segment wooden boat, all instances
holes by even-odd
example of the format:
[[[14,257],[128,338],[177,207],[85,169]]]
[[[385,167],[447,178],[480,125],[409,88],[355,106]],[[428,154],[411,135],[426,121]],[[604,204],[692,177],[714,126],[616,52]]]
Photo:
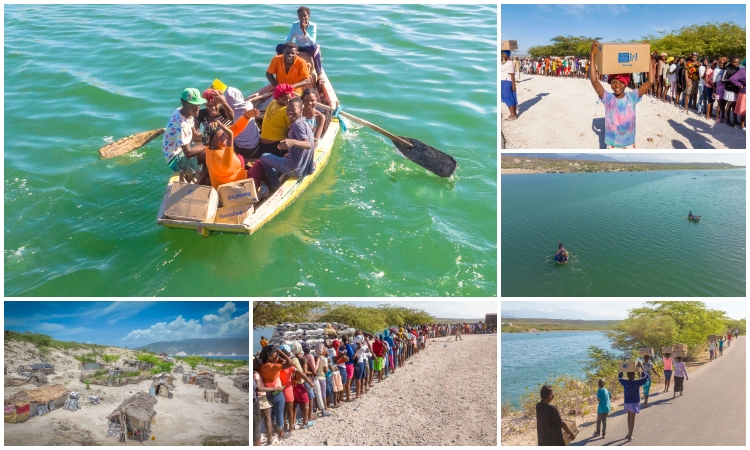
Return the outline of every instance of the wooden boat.
[[[700,220],[702,216],[691,216],[693,217],[688,217],[688,220],[691,220],[696,222]]]
[[[157,224],[172,228],[194,229],[206,237],[212,231],[248,234],[252,234],[291,204],[318,176],[323,170],[331,155],[335,137],[339,132],[340,126],[339,121],[328,112],[326,116],[326,124],[322,135],[314,152],[314,159],[316,168],[313,173],[302,178],[289,178],[283,181],[282,185],[265,200],[255,205],[254,211],[241,224],[230,224],[207,222],[176,220],[164,217],[166,203],[171,191],[171,187],[174,182],[179,181],[179,172],[173,173],[167,184],[165,194],[158,213]],[[319,76],[321,91],[319,92],[320,102],[335,108],[339,106],[337,97],[323,70]],[[251,96],[270,92],[273,88],[270,84]],[[266,105],[262,104],[259,108],[264,110]]]

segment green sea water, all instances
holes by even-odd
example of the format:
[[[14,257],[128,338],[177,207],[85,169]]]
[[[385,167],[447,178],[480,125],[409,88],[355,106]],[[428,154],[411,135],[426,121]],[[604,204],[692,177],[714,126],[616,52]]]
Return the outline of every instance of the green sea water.
[[[154,223],[170,172],[165,165],[159,139],[126,156],[101,161],[97,151],[111,139],[165,126],[184,87],[207,88],[215,77],[247,94],[265,86],[265,71],[277,45],[283,41],[296,17],[296,6],[228,5],[5,5],[5,183],[5,296],[497,296],[497,110],[496,81],[497,8],[493,5],[379,5],[313,6],[311,20],[317,24],[324,68],[345,110],[401,135],[417,138],[455,157],[460,167],[451,179],[441,179],[402,157],[387,138],[354,124],[335,141],[332,157],[317,180],[288,208],[253,235],[216,234],[206,240],[193,231],[163,228]]]
[[[713,296],[744,297],[746,293],[746,173],[744,168],[738,170],[629,172],[610,173],[505,175],[501,177],[501,296]],[[568,264],[558,265],[554,260],[558,242],[562,242],[571,254]],[[688,221],[686,217],[690,211],[703,217],[699,222]]]

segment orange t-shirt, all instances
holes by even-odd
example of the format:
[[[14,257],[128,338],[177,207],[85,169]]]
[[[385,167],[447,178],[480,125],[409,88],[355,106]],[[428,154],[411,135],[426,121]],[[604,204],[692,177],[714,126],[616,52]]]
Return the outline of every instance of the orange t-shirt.
[[[217,190],[220,185],[227,183],[243,180],[247,178],[247,170],[243,167],[232,146],[218,149],[207,149],[205,153],[206,158],[206,162],[213,187]],[[230,128],[234,136],[236,136],[243,131],[249,121],[243,114]]]
[[[296,57],[296,59],[288,73],[285,68],[284,54],[273,57],[266,72],[276,76],[278,84],[286,83],[292,85],[311,77],[306,63],[301,57]],[[302,95],[302,88],[300,86],[294,90],[298,95]]]

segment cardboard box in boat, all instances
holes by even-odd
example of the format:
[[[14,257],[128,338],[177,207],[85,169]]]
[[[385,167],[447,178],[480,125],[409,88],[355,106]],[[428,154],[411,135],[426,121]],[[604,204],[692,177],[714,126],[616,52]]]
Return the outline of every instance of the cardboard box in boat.
[[[632,372],[636,373],[638,370],[636,366],[636,361],[620,361],[619,363],[618,370],[623,373]]]
[[[716,342],[718,335],[710,335],[708,336],[709,342]]]
[[[256,189],[254,179],[250,178],[234,182],[220,185],[217,190],[221,207],[227,207],[239,205],[247,205],[258,202],[258,198]]]
[[[653,348],[642,348],[639,350],[641,356],[650,355],[648,356],[653,356],[654,354]]]
[[[667,353],[671,354],[673,350],[672,347],[662,347],[661,350],[662,355],[667,354]]]
[[[563,421],[568,427],[573,434],[577,436],[579,432],[576,422],[572,420],[562,419],[562,423]],[[563,436],[564,442],[566,446],[569,445],[571,441],[570,437],[567,432],[563,429]]]
[[[219,207],[217,210],[214,222],[218,223],[237,224],[243,223],[246,218],[255,211],[252,203],[250,204],[243,204],[225,207]]]
[[[181,182],[174,182],[165,208],[164,216],[169,219],[190,221],[207,222],[213,222],[218,206],[218,196],[216,190],[209,186],[205,186]]]
[[[687,352],[688,348],[689,347],[685,344],[674,344],[672,347],[673,352],[681,351],[682,352]]]
[[[650,44],[630,43],[599,43],[597,46],[597,52],[595,56],[595,64],[597,69],[600,74],[615,74],[628,73],[649,72],[650,68]]]
[[[518,48],[517,41],[515,40],[504,40],[502,41],[501,42],[501,50],[517,50]]]

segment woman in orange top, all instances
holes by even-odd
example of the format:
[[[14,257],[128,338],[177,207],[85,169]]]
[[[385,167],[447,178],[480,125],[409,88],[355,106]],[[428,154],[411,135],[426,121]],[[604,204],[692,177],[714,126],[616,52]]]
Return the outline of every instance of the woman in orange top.
[[[260,114],[257,109],[247,110],[230,128],[218,121],[211,124],[209,132],[209,146],[206,155],[206,162],[212,186],[216,188],[223,184],[248,179],[244,158],[234,152],[233,143],[233,136],[243,131],[251,118],[255,118]]]

